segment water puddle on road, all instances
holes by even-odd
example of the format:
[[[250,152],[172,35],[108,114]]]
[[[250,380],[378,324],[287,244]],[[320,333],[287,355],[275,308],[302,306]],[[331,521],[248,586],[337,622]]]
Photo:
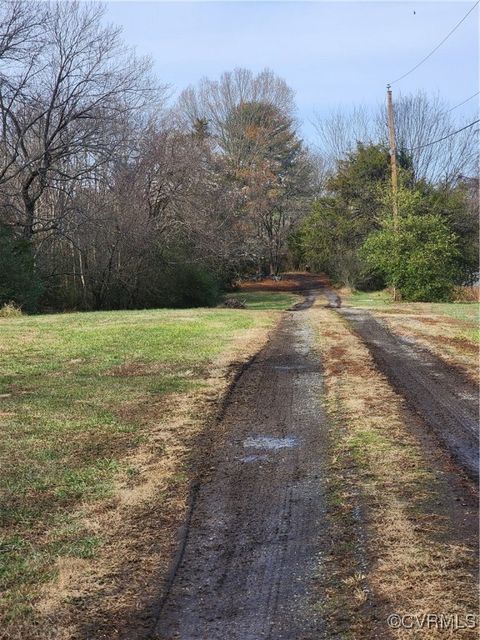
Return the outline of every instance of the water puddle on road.
[[[249,463],[256,462],[265,462],[270,460],[269,456],[265,454],[253,454],[251,455],[247,455],[240,458],[239,458],[241,462]]]
[[[293,364],[295,365],[278,365],[274,366],[275,371],[276,370],[283,371],[292,371],[290,370],[301,371],[307,369],[307,365],[297,365]]]
[[[292,448],[298,446],[298,440],[294,437],[283,437],[283,438],[268,436],[258,436],[254,437],[249,437],[244,440],[243,444],[244,448],[251,448],[267,450],[277,450],[287,448]]]

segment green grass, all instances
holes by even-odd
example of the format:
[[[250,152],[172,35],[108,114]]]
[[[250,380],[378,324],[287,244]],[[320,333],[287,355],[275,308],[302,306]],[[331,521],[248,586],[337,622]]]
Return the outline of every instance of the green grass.
[[[430,305],[431,313],[443,315],[467,322],[473,322],[478,323],[479,317],[480,306],[478,302],[462,303],[453,302],[455,303],[424,303]]]
[[[123,459],[148,437],[148,427],[138,414],[121,411],[126,402],[148,407],[172,392],[181,393],[202,387],[212,361],[249,328],[272,325],[273,314],[220,309],[197,309],[83,313],[0,319],[0,484],[1,488],[0,543],[1,551],[0,590],[4,595],[6,617],[24,616],[30,609],[30,601],[38,585],[54,576],[54,559],[60,556],[93,557],[102,543],[79,524],[77,516],[83,505],[110,497],[121,474],[131,479],[136,476]]]
[[[385,291],[375,291],[371,292],[355,291],[348,296],[346,300],[351,306],[366,307],[377,307],[385,306],[392,303],[391,296]]]
[[[454,338],[462,341],[465,340],[479,344],[480,344],[480,329],[478,326],[474,328],[466,329],[463,330]]]
[[[259,310],[284,310],[289,308],[293,305],[302,300],[302,298],[295,294],[280,292],[256,291],[241,291],[226,295],[227,298],[235,298],[246,303],[246,309]]]
[[[393,310],[397,310],[405,309],[406,312],[411,311],[417,312],[421,314],[442,315],[466,322],[471,323],[478,323],[480,310],[480,306],[478,302],[463,302],[441,303],[417,302],[394,302],[388,292],[384,291],[367,292],[355,291],[345,299],[350,306],[369,308],[390,308]]]
[[[372,430],[360,430],[360,429],[350,436],[347,442],[353,460],[360,466],[365,467],[368,461],[368,453],[373,450],[380,456],[388,450],[391,444],[389,440],[376,431]]]

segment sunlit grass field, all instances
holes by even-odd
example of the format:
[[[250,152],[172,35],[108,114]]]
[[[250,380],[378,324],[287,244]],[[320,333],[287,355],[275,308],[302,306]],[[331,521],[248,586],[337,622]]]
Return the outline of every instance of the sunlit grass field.
[[[233,297],[245,303],[247,309],[264,310],[270,310],[274,309],[279,310],[286,309],[294,305],[298,302],[302,300],[301,296],[285,292],[251,291],[246,291],[242,290],[228,295],[227,297]]]
[[[478,329],[480,314],[480,304],[476,302],[428,303],[424,302],[394,302],[391,297],[386,291],[370,292],[357,291],[347,296],[346,303],[352,306],[375,309],[381,312],[386,312],[424,315],[429,316],[444,316],[458,321],[461,328],[461,334],[472,341],[479,342],[479,333]]]

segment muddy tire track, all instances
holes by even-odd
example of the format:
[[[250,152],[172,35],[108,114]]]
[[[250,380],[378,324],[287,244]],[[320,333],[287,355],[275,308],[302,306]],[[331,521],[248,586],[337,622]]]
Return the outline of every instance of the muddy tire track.
[[[153,638],[164,640],[257,640],[261,639],[318,640],[324,636],[323,623],[311,604],[315,594],[315,581],[323,554],[329,545],[326,522],[325,481],[327,428],[321,403],[322,377],[318,356],[314,351],[314,336],[301,310],[287,313],[267,346],[244,372],[233,389],[222,420],[227,435],[225,444],[212,461],[212,474],[199,488],[184,551],[169,593],[160,613]],[[303,309],[313,304],[314,294],[309,294]]]
[[[475,385],[458,371],[413,341],[396,336],[366,311],[352,308],[344,308],[338,310],[349,322],[352,327],[368,347],[377,365],[398,393],[404,397],[408,404],[423,420],[471,478],[478,480],[479,468],[479,409],[478,390]]]

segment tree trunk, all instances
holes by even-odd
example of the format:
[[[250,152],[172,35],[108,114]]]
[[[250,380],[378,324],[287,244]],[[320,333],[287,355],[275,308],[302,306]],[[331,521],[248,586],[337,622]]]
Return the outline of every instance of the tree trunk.
[[[34,232],[35,210],[35,201],[29,198],[28,194],[23,194],[24,205],[25,211],[25,223],[23,226],[23,232],[22,234],[25,239],[29,241],[32,239]]]

